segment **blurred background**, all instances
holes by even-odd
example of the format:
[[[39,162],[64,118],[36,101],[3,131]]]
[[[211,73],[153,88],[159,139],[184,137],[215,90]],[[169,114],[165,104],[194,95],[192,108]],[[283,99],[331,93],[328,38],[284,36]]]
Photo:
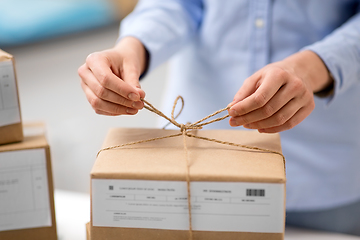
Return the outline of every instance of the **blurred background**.
[[[22,119],[24,123],[36,121],[45,122],[51,153],[55,188],[65,190],[88,193],[90,188],[90,180],[89,175],[97,153],[100,148],[109,128],[118,127],[156,127],[156,116],[144,110],[135,116],[106,117],[98,115],[93,111],[80,87],[80,79],[77,73],[78,67],[84,63],[86,58],[90,53],[103,50],[114,46],[119,30],[119,24],[122,18],[130,12],[136,4],[136,0],[0,0],[0,48],[13,55],[15,59]],[[163,85],[167,74],[166,64],[157,69],[142,80],[142,88],[146,91],[148,101],[158,107],[161,101]]]
[[[90,186],[90,172],[99,150],[109,128],[120,127],[157,127],[157,119],[155,115],[145,110],[141,111],[135,116],[106,117],[98,115],[93,111],[80,87],[80,79],[77,73],[77,68],[84,63],[86,58],[90,53],[113,47],[118,36],[120,20],[130,13],[138,0],[0,0],[0,48],[14,56],[15,60],[21,110],[23,123],[32,122],[43,122],[46,126],[47,138],[50,146],[55,190],[56,214],[59,240],[66,240],[85,239],[85,224],[90,218],[89,214],[90,202],[89,196]],[[166,62],[145,77],[141,83],[146,93],[146,99],[156,106],[160,106],[166,81],[168,68]],[[287,228],[285,238],[289,240],[316,239],[321,240],[358,239],[358,238]]]

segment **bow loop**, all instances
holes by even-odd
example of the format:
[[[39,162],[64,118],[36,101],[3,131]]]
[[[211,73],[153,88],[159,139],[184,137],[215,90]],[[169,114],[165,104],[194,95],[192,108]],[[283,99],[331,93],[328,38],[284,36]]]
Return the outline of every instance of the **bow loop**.
[[[182,133],[185,132],[185,133],[189,130],[202,129],[203,126],[210,124],[214,122],[220,121],[230,116],[228,114],[222,117],[216,118],[212,120],[205,122],[204,121],[220,113],[229,109],[230,108],[229,106],[220,110],[217,111],[201,119],[194,123],[181,124],[176,121],[176,119],[181,113],[184,107],[184,100],[182,96],[178,96],[175,100],[173,106],[170,118],[163,113],[157,109],[147,101],[145,99],[141,99],[144,103],[144,108],[162,117],[167,120],[168,120],[168,123],[162,128],[164,129],[171,123],[175,126],[179,128]],[[179,101],[180,99],[181,101],[181,107],[178,113],[174,117],[175,109]]]
[[[184,100],[182,96],[178,96],[175,100],[173,106],[171,114],[171,118],[174,122],[175,120],[181,113],[184,107]],[[174,115],[175,109],[177,105],[179,100],[181,100],[181,107],[179,111],[174,118]]]

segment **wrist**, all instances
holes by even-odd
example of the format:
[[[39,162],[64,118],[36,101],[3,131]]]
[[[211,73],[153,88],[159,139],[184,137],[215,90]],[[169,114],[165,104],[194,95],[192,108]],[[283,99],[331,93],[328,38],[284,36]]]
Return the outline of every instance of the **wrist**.
[[[313,93],[324,92],[331,92],[333,86],[334,81],[329,71],[324,63],[320,57],[315,53],[309,50],[307,50],[294,54],[289,57],[284,61],[289,61],[292,65],[295,72],[298,76],[304,79],[308,82],[311,89]]]
[[[117,52],[121,55],[125,52],[129,53],[133,58],[135,57],[137,64],[139,68],[140,75],[144,74],[145,73],[148,67],[149,55],[147,50],[140,40],[134,37],[129,36],[121,39],[118,43],[114,48],[116,52]]]

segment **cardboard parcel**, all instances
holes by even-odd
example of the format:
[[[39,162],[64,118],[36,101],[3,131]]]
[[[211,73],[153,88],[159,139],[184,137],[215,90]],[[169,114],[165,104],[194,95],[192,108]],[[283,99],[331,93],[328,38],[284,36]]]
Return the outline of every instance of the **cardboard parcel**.
[[[123,18],[127,16],[134,8],[136,5],[138,1],[139,0],[112,0],[110,1],[114,4],[115,10],[119,18]]]
[[[90,240],[91,239],[90,232],[90,222],[89,222],[87,223],[86,224],[86,240]]]
[[[0,239],[13,240],[25,239],[28,240],[57,240],[55,216],[52,173],[50,154],[50,149],[44,134],[44,130],[43,125],[35,125],[24,126],[24,132],[28,132],[22,142],[3,145],[0,146]]]
[[[18,142],[23,140],[23,133],[21,120],[20,107],[18,93],[14,59],[13,60],[13,56],[5,52],[0,49],[0,144],[5,144],[14,142]]]
[[[92,240],[109,239],[145,240],[166,239],[189,239],[191,222],[193,239],[202,240],[264,239],[271,240],[284,238],[285,216],[285,169],[283,155],[265,151],[231,146],[194,138],[186,137],[187,154],[185,153],[183,136],[169,138],[101,151],[98,156],[91,172],[91,216],[90,231]],[[197,136],[221,140],[281,152],[280,138],[278,134],[261,134],[255,131],[223,130],[199,130],[190,132]],[[151,129],[118,129],[110,129],[102,148],[136,141],[165,136],[180,132],[175,130]],[[187,176],[190,176],[191,215],[188,210]],[[189,162],[189,175],[188,175],[186,157]]]

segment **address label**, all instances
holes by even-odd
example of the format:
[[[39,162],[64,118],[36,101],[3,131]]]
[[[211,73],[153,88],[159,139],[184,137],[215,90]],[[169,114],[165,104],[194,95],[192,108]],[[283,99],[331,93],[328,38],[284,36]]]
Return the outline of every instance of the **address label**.
[[[15,75],[13,66],[12,61],[4,61],[0,63],[0,127],[21,122],[20,114],[20,110],[18,101],[17,88],[15,79]]]
[[[189,223],[187,192],[187,182],[175,181],[120,180],[116,179],[92,179],[92,214],[93,226],[108,227],[141,228],[177,230],[189,230]],[[264,183],[224,182],[191,182],[190,188],[191,192],[191,202],[192,226],[193,230],[204,231],[254,232],[275,233],[281,233],[284,229],[284,188],[284,184]]]
[[[45,149],[34,149],[0,152],[0,231],[42,227],[47,227],[52,225],[48,186],[48,182]]]

